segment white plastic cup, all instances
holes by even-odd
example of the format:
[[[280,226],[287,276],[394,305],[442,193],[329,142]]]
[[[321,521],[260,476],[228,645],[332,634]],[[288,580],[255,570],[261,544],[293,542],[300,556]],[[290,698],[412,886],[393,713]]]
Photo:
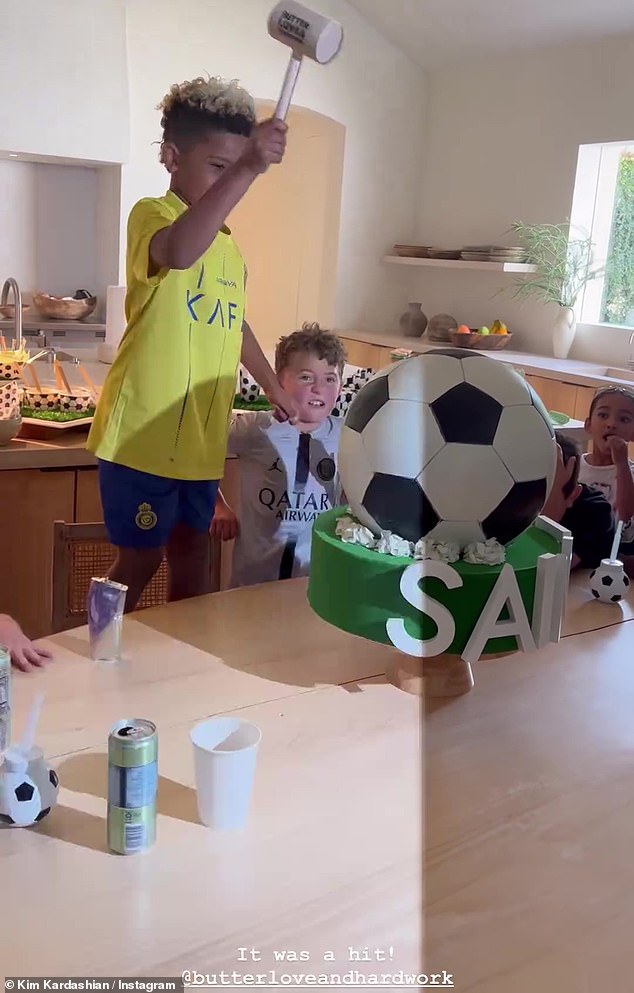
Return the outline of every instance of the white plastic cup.
[[[261,730],[252,723],[232,717],[221,717],[207,720],[196,725],[189,734],[194,748],[194,761],[198,811],[201,822],[208,827],[218,830],[233,830],[243,827],[246,822],[252,795],[258,747],[261,737]]]

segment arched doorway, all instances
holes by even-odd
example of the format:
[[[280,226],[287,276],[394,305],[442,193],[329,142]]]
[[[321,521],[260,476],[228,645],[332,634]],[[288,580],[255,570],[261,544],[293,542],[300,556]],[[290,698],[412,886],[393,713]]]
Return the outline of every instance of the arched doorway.
[[[247,293],[247,317],[264,351],[270,351],[280,336],[301,326],[304,321],[318,321],[325,327],[332,325],[338,250],[345,130],[344,126],[325,116],[302,107],[291,107],[288,118],[289,131],[286,157],[280,167],[272,168],[256,182],[228,219],[249,270]],[[258,100],[258,115],[261,120],[273,113],[275,104]]]

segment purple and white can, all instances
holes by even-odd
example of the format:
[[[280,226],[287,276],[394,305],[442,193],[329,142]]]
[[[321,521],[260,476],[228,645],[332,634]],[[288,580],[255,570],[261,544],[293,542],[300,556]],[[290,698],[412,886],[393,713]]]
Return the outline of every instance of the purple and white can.
[[[88,622],[91,658],[100,661],[119,661],[121,657],[121,632],[128,587],[105,578],[92,578],[88,594]]]

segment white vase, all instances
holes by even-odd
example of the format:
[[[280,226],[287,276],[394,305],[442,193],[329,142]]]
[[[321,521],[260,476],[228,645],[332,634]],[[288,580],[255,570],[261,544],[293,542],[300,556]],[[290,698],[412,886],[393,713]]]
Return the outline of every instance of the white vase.
[[[558,314],[553,325],[553,353],[554,357],[562,359],[567,358],[574,340],[576,332],[576,321],[574,309],[569,307],[560,306]]]

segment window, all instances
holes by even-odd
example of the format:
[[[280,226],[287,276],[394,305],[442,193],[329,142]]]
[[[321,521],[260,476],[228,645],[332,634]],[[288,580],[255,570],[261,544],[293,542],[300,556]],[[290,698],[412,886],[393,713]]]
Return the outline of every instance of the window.
[[[634,329],[634,141],[626,143],[615,143],[580,146],[571,218],[572,238],[576,228],[590,233],[594,246],[594,263],[604,269],[603,275],[588,284],[579,303],[578,319],[585,324],[601,324]]]

